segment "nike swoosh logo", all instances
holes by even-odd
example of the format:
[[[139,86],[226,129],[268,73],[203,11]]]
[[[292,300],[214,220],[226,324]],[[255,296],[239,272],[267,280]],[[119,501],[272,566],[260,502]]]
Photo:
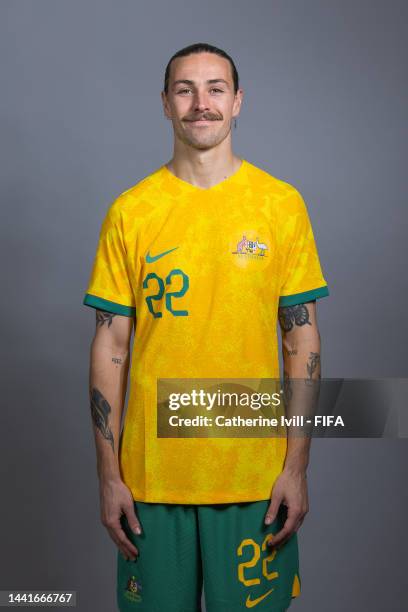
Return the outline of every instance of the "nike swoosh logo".
[[[250,608],[254,607],[268,596],[274,589],[273,587],[272,589],[271,589],[261,596],[255,599],[251,599],[249,594],[246,600],[246,608]]]
[[[179,247],[175,247],[173,248],[168,250],[157,255],[153,256],[150,255],[150,250],[146,255],[146,263],[152,263],[158,260],[164,256],[170,253],[178,248]]]

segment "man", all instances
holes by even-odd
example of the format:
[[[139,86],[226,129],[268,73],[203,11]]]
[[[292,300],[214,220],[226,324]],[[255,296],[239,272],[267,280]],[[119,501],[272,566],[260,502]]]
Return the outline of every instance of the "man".
[[[233,612],[250,608],[283,612],[300,592],[297,532],[308,509],[306,470],[308,462],[308,439],[299,437],[227,437],[159,436],[157,384],[160,379],[258,378],[279,379],[277,319],[281,324],[285,378],[320,379],[320,346],[315,300],[328,295],[306,207],[300,193],[291,185],[276,178],[232,153],[231,124],[238,116],[243,98],[234,61],[222,50],[207,44],[196,44],[175,53],[167,66],[162,100],[165,115],[172,123],[174,134],[173,159],[120,195],[111,205],[103,223],[94,265],[83,303],[96,309],[96,332],[91,347],[90,392],[100,486],[101,519],[118,548],[117,597],[119,609],[173,612],[198,611],[203,578],[207,612]],[[134,330],[129,398],[123,432],[120,436],[133,326]]]

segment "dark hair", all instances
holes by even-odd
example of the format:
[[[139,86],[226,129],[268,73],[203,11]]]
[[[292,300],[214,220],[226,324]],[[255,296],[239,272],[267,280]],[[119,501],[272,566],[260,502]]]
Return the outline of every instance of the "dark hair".
[[[207,43],[195,43],[180,50],[172,56],[168,63],[165,71],[164,84],[164,91],[167,96],[168,89],[171,62],[177,58],[187,56],[191,54],[207,52],[216,54],[228,60],[231,66],[234,86],[234,93],[236,94],[239,87],[239,76],[235,65],[231,57],[223,50]]]

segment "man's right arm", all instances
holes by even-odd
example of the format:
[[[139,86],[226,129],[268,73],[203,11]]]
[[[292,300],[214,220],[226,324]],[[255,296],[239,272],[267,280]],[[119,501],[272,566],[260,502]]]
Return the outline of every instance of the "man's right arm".
[[[92,341],[90,354],[89,387],[90,404],[97,457],[97,469],[99,481],[101,509],[101,520],[125,558],[134,558],[138,551],[126,536],[120,522],[121,515],[125,513],[130,527],[136,534],[140,524],[134,512],[134,502],[130,491],[121,479],[119,464],[119,443],[121,419],[125,400],[130,357],[130,341],[134,318],[114,314],[96,309],[96,331]]]

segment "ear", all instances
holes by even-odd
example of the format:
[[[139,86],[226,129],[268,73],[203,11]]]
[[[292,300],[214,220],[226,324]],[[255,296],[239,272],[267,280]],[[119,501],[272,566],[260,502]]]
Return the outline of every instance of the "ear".
[[[238,117],[240,112],[241,106],[243,99],[243,93],[244,93],[242,89],[238,89],[236,94],[235,95],[234,103],[233,104],[232,117],[234,118]]]
[[[163,107],[164,114],[167,119],[172,119],[170,107],[168,102],[167,97],[164,91],[161,91],[161,96]]]

